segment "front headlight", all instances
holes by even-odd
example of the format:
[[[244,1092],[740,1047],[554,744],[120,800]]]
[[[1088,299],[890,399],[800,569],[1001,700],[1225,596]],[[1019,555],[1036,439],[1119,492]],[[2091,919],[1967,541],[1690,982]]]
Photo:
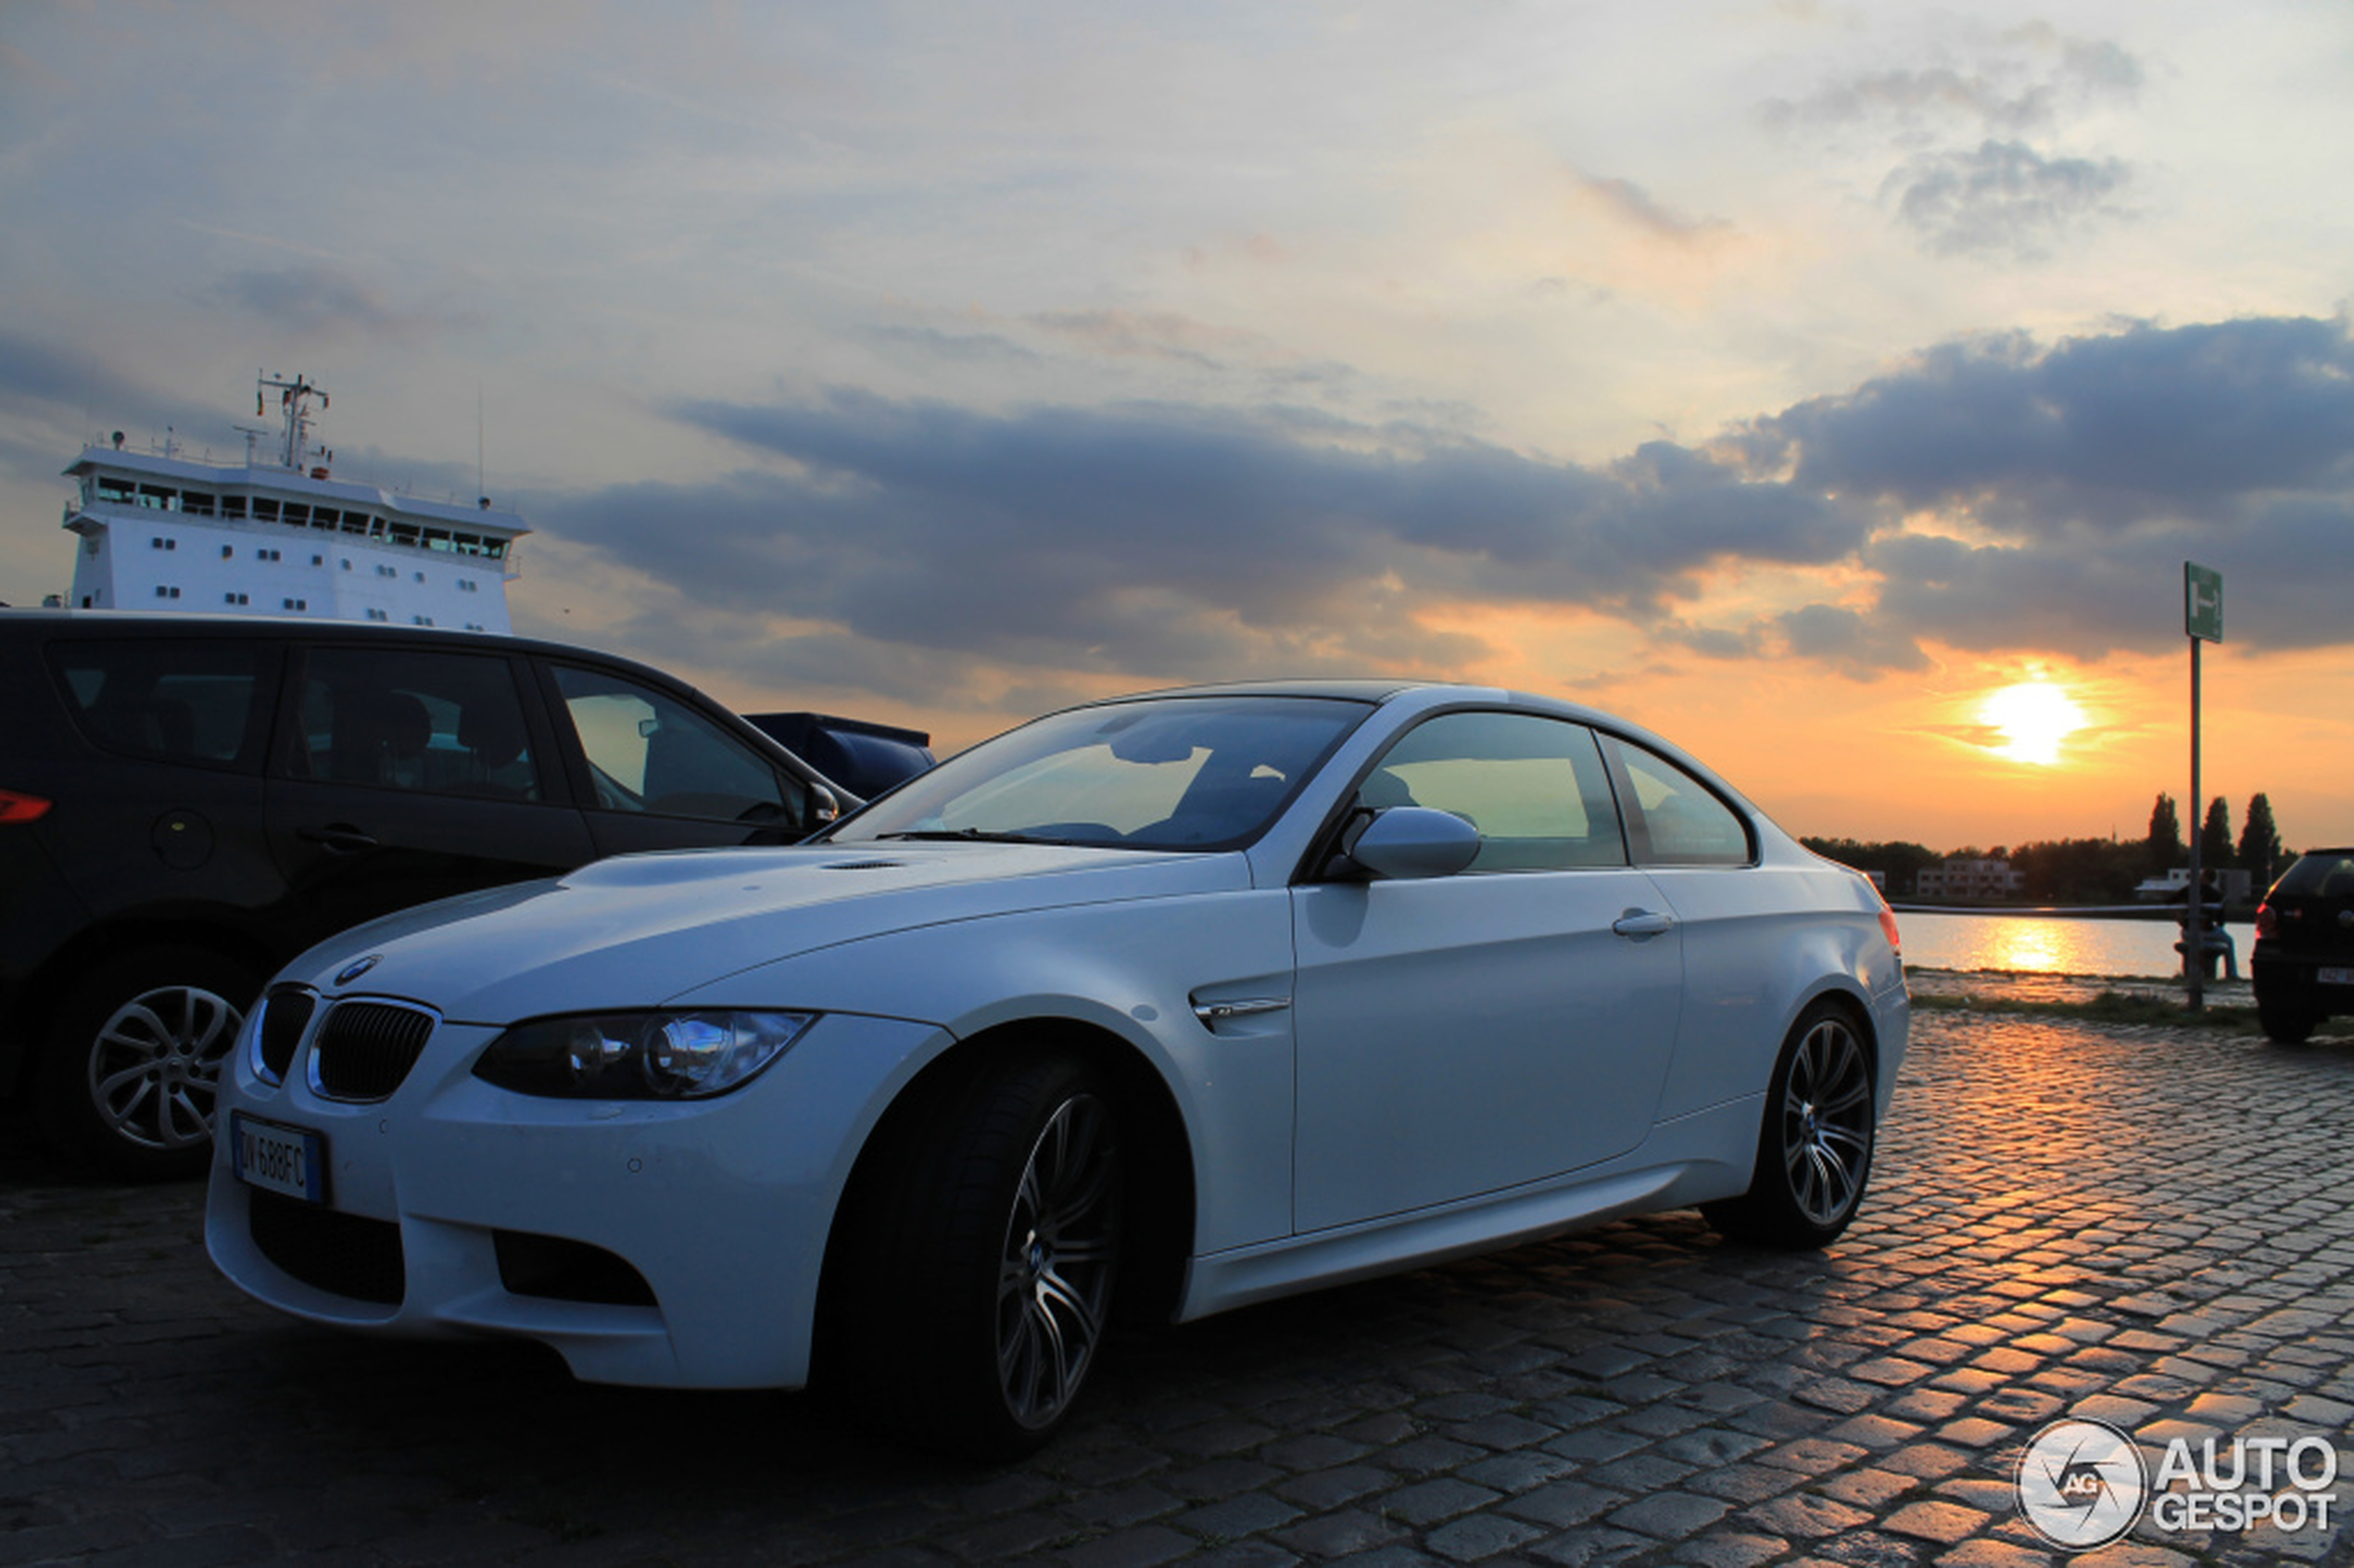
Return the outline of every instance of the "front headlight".
[[[689,1099],[713,1096],[739,1087],[780,1056],[816,1018],[816,1013],[695,1010],[569,1016],[527,1020],[509,1028],[487,1047],[474,1068],[474,1076],[500,1087],[538,1096],[605,1099]]]

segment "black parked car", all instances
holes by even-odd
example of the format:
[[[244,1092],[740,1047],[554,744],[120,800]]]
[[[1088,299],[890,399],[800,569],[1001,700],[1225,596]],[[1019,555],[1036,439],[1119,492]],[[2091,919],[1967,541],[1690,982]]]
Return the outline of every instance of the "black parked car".
[[[344,927],[430,899],[562,871],[620,851],[793,841],[859,802],[787,750],[690,687],[642,664],[563,645],[501,637],[344,622],[0,611],[0,1096],[26,1102],[60,1154],[121,1177],[194,1174],[205,1167],[215,1077],[253,996],[285,960]]]
[[[2309,851],[2298,858],[2270,890],[2257,916],[2257,938],[2251,957],[2251,975],[2261,1027],[2269,1038],[2293,1044],[2306,1041],[2324,1018],[2354,1015],[2354,847]]]

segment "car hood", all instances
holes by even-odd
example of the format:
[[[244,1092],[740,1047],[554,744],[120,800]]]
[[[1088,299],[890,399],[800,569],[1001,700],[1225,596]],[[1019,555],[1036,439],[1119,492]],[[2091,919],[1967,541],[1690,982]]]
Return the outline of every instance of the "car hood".
[[[347,931],[298,957],[285,974],[327,992],[397,996],[429,1004],[453,1021],[499,1024],[546,1012],[652,1006],[745,968],[893,931],[1081,904],[1195,894],[1248,887],[1248,862],[1240,853],[1196,854],[976,842],[670,852],[611,857],[551,880],[524,883],[430,904]]]

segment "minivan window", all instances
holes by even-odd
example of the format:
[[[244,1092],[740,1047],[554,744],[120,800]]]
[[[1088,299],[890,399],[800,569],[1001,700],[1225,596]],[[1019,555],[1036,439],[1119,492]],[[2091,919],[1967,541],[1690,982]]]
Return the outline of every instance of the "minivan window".
[[[665,692],[606,671],[559,664],[551,665],[558,688],[589,766],[597,806],[606,810],[728,821],[809,823],[808,795],[798,780],[785,781],[768,762],[712,721]]]
[[[451,651],[349,647],[314,649],[305,664],[295,771],[316,780],[434,793],[530,801],[541,798],[538,767],[530,748],[528,727],[510,662],[501,656]]]
[[[49,660],[74,722],[87,739],[106,750],[158,760],[257,770],[276,691],[277,652],[265,645],[205,639],[164,640],[144,639],[62,640],[50,646]]]

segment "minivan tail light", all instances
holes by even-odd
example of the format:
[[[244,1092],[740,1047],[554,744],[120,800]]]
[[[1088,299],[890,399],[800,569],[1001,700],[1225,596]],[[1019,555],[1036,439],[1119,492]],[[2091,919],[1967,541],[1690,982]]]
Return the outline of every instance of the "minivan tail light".
[[[48,812],[53,803],[45,798],[12,790],[0,790],[0,825],[28,823],[42,817]]]
[[[2255,920],[2256,936],[2260,940],[2275,938],[2278,934],[2279,916],[2268,900],[2259,905]]]

